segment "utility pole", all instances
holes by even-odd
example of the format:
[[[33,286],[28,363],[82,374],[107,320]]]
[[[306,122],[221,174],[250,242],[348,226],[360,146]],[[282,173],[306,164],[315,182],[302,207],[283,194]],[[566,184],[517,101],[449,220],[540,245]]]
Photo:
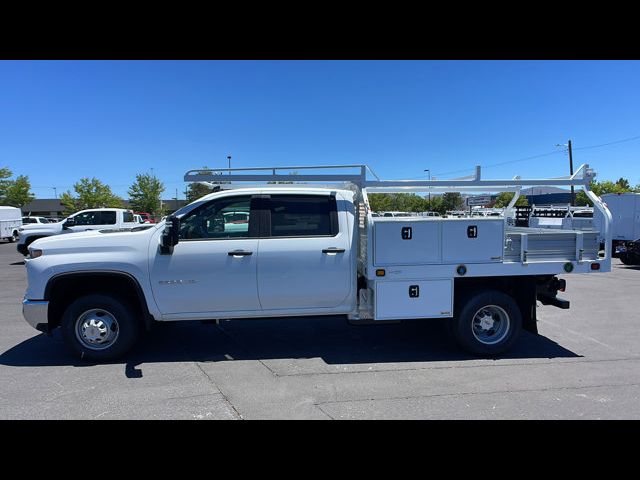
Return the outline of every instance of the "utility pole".
[[[429,205],[430,210],[431,208],[431,200],[430,187],[429,190],[428,197]],[[428,172],[429,172],[429,181],[431,181],[431,176],[430,169],[426,169],[423,171]]]
[[[573,169],[572,148],[572,144],[571,140],[568,140],[568,148],[569,158],[570,170],[570,174],[573,175]],[[571,187],[571,205],[574,206],[576,205],[575,196],[574,186],[572,184]]]

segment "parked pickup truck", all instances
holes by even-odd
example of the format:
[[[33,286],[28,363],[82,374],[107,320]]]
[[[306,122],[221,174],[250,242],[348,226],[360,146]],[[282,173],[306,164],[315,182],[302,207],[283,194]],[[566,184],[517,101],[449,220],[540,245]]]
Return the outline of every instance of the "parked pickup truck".
[[[212,193],[188,205],[146,230],[86,232],[37,240],[29,246],[31,258],[26,261],[28,285],[23,302],[23,315],[29,324],[46,333],[59,327],[66,343],[78,356],[100,362],[125,354],[143,331],[156,322],[266,317],[345,316],[354,323],[374,324],[407,319],[447,319],[456,342],[469,351],[485,357],[501,354],[514,344],[522,328],[536,333],[536,301],[566,309],[570,303],[555,296],[567,286],[557,275],[574,273],[591,274],[610,270],[610,252],[598,255],[598,231],[516,228],[508,218],[372,217],[367,192],[426,190],[441,191],[499,188],[517,193],[522,185],[582,185],[608,219],[606,207],[587,188],[596,173],[584,166],[569,179],[481,181],[479,168],[475,180],[412,182],[367,181],[365,165],[359,175],[277,175],[275,166],[267,169],[269,175],[229,174],[232,189]],[[214,181],[219,176],[198,170],[186,173],[185,181]],[[262,180],[264,185],[235,189],[236,182]],[[313,180],[325,182],[325,186],[312,186]],[[299,172],[310,167],[286,167]],[[306,182],[289,185],[277,184],[284,182]]]
[[[112,208],[98,208],[94,209],[83,210],[74,214],[59,222],[43,224],[31,224],[22,226],[19,230],[19,240],[17,246],[17,250],[27,257],[29,245],[35,240],[56,235],[93,230],[111,229],[132,228],[141,225],[134,220],[134,216],[132,211],[124,209]]]

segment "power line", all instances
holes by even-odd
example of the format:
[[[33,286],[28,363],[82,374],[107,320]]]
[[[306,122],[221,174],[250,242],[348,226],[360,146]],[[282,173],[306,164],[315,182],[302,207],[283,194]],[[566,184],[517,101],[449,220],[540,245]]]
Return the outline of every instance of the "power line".
[[[489,165],[482,165],[483,169],[491,168],[504,165],[548,156],[564,152],[556,150],[550,152],[514,160],[507,161]],[[635,136],[600,144],[581,147],[573,148],[574,151],[579,150],[583,150],[597,148],[631,141],[640,139],[640,135]],[[435,174],[439,176],[448,175],[473,171],[472,167],[465,169],[441,173]]]
[[[587,146],[583,147],[573,148],[573,150],[582,150],[595,148],[626,142],[635,140],[640,139],[640,135],[632,137],[631,137],[606,143],[597,145]]]
[[[488,165],[483,165],[482,168],[485,169],[492,168],[508,164],[520,162],[552,155],[557,154],[563,152],[556,150],[545,153],[536,155],[513,160],[506,161]],[[444,172],[436,174],[438,176],[443,176],[455,174],[459,173],[472,172],[475,170],[472,168],[463,169],[454,171]]]

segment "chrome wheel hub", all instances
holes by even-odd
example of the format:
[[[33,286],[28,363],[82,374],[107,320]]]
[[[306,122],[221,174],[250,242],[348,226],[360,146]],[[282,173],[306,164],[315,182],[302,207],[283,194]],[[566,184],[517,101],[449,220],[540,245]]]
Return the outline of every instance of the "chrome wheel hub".
[[[92,309],[81,314],[76,321],[76,327],[75,331],[77,339],[86,347],[93,350],[102,350],[111,346],[116,340],[119,334],[118,322],[112,314],[102,309]]]
[[[472,332],[475,338],[483,344],[490,345],[498,343],[505,339],[509,332],[510,326],[510,318],[506,311],[502,308],[496,305],[488,305],[479,309],[474,316],[472,322]]]
[[[483,316],[479,317],[479,327],[484,331],[488,331],[492,329],[494,327],[495,321],[491,315],[485,314]]]

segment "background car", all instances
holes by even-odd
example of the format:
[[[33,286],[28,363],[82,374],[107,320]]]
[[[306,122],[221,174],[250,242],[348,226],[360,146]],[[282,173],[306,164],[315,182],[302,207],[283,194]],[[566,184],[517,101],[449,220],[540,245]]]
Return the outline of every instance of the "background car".
[[[135,215],[138,215],[142,218],[143,222],[141,223],[156,223],[155,220],[152,215],[146,212],[134,212]]]
[[[44,217],[34,216],[24,216],[26,217],[22,217],[22,221],[23,225],[26,224],[46,224],[51,223],[48,219]]]

